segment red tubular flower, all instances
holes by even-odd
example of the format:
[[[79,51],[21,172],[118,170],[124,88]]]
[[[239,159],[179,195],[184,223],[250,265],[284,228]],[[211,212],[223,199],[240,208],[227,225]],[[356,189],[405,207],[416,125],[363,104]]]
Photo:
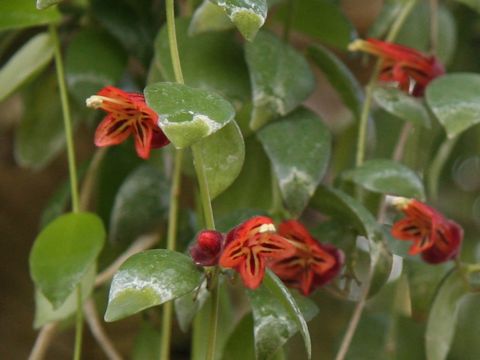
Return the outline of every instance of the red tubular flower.
[[[222,233],[212,230],[203,230],[197,235],[196,239],[196,243],[190,249],[190,254],[195,263],[202,266],[213,266],[217,264],[221,251],[224,237]]]
[[[253,289],[257,288],[261,283],[263,279],[265,271],[266,263],[269,259],[281,259],[290,256],[295,252],[295,248],[288,240],[277,234],[272,219],[262,216],[256,216],[246,221],[229,232],[226,239],[226,246],[220,258],[219,264],[225,268],[233,268],[239,272],[246,287]]]
[[[444,67],[435,56],[428,56],[414,49],[404,46],[371,38],[366,40],[356,40],[349,45],[349,50],[354,51],[360,50],[379,57],[382,59],[382,67],[380,76],[380,80],[387,82],[392,82],[397,83],[402,90],[414,96],[423,96],[426,87],[431,80],[445,73]]]
[[[392,235],[399,240],[413,241],[413,245],[410,247],[409,254],[414,255],[421,253],[422,259],[429,263],[435,264],[447,261],[456,257],[459,251],[463,238],[463,229],[455,222],[445,218],[441,213],[423,203],[413,199],[411,200],[401,198],[394,204],[407,216],[394,224],[391,230]]]
[[[311,235],[305,227],[299,222],[292,220],[282,222],[279,227],[279,234],[285,237],[295,244],[296,252],[291,256],[284,259],[274,261],[270,265],[271,268],[288,286],[298,288],[306,297],[318,287],[327,283],[339,274],[344,260],[344,256],[342,251],[331,245],[327,244],[321,244],[315,239]]]
[[[169,140],[157,125],[158,115],[150,108],[146,105],[143,94],[125,92],[112,86],[107,86],[99,91],[96,95],[89,97],[86,101],[87,106],[97,109],[100,108],[108,113],[108,114],[98,126],[95,135],[95,145],[100,147],[107,146],[116,145],[124,141],[132,133],[134,137],[136,151],[139,157],[146,159],[149,157],[150,149],[162,147],[169,144]]]

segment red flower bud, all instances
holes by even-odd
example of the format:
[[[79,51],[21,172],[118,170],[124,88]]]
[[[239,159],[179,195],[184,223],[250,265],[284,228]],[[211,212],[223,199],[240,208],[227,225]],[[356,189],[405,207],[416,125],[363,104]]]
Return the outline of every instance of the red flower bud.
[[[213,266],[217,264],[221,252],[223,240],[224,237],[222,233],[212,230],[203,230],[197,234],[196,242],[190,249],[190,253],[192,258],[196,264],[203,266]]]

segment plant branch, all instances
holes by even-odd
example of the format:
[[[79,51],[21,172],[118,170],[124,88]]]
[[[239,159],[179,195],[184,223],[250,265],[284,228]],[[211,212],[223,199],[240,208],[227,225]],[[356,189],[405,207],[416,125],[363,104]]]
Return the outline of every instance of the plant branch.
[[[437,199],[438,193],[439,181],[442,170],[458,140],[459,136],[458,136],[445,140],[439,148],[432,162],[428,172],[428,188],[430,197],[433,201]]]
[[[95,151],[82,184],[80,194],[79,207],[82,211],[86,211],[89,207],[93,192],[95,184],[95,179],[103,159],[107,151],[107,148],[100,148]]]
[[[115,348],[113,344],[109,338],[101,324],[95,304],[91,297],[84,303],[84,309],[85,317],[90,329],[92,334],[101,348],[102,348],[109,360],[121,360],[122,358],[118,351]]]
[[[42,360],[45,356],[50,344],[54,337],[57,331],[59,325],[56,321],[45,325],[42,327],[36,339],[33,347],[27,360]]]

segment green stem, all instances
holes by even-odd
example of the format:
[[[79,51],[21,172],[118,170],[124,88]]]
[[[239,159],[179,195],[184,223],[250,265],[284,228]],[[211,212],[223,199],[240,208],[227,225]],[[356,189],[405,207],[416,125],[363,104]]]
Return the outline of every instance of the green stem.
[[[71,115],[69,105],[68,96],[63,65],[60,42],[58,36],[56,27],[53,25],[49,26],[50,35],[54,44],[54,55],[56,67],[58,84],[60,93],[66,140],[71,193],[72,211],[75,213],[80,211],[75,155]],[[74,359],[79,360],[81,355],[83,328],[83,318],[82,297],[81,284],[77,285],[77,302],[75,338],[74,353]]]
[[[76,318],[75,337],[74,360],[80,360],[81,356],[82,341],[83,329],[83,310],[81,305],[82,303],[82,293],[81,284],[79,284],[76,289],[77,297],[77,304]]]
[[[170,52],[176,82],[183,84],[184,82],[181,66],[176,35],[175,22],[175,17],[174,0],[166,0],[165,7],[166,5],[166,11],[167,29],[169,42]]]
[[[178,149],[175,153],[174,170],[170,194],[170,198],[169,219],[167,235],[167,249],[173,251],[176,249],[176,240],[178,220],[178,206],[180,193],[181,177],[181,168],[183,157],[183,151]],[[162,324],[161,347],[160,360],[169,360],[171,344],[172,320],[173,309],[172,302],[166,302],[163,307]]]
[[[77,180],[76,164],[75,159],[74,142],[72,128],[72,124],[65,79],[61,49],[56,28],[53,24],[49,28],[51,37],[53,41],[55,49],[54,54],[57,73],[57,79],[60,92],[63,115],[64,124],[67,147],[67,151],[69,171],[72,203],[72,208],[73,212],[79,212],[79,200]]]
[[[204,218],[204,222],[207,229],[215,230],[214,218],[211,203],[210,196],[207,179],[205,171],[201,149],[198,144],[192,145],[193,158],[199,186],[201,202],[202,204]]]
[[[215,355],[217,335],[219,306],[219,286],[217,280],[211,291],[211,300],[212,298],[209,325],[209,335],[207,347],[207,351],[206,360],[215,360]]]
[[[365,158],[368,122],[372,101],[374,87],[381,70],[382,60],[378,59],[375,65],[370,79],[366,87],[365,98],[363,105],[359,122],[359,127],[357,144],[356,163],[357,167],[362,165]],[[386,41],[392,42],[396,37],[407,17],[416,3],[416,0],[411,0],[405,4],[396,20],[392,25],[386,39]]]
[[[428,186],[430,198],[433,200],[437,200],[438,192],[439,180],[442,170],[459,138],[457,135],[456,137],[448,139],[442,143],[435,156],[431,164],[430,168],[428,172]]]

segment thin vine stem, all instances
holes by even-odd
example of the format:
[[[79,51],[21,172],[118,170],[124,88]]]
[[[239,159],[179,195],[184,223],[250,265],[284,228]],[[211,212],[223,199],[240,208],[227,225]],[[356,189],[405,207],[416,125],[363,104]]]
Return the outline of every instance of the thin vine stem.
[[[444,166],[448,159],[460,136],[458,136],[451,138],[444,141],[438,150],[432,162],[428,172],[428,187],[429,195],[432,200],[436,200],[438,196],[439,179]]]
[[[49,29],[50,35],[54,44],[54,55],[56,67],[58,84],[60,92],[67,148],[67,155],[71,190],[72,210],[75,214],[80,211],[80,207],[78,190],[74,143],[71,116],[66,85],[61,47],[56,27],[50,24]],[[74,360],[80,360],[81,356],[83,328],[82,290],[79,283],[76,290],[77,294],[77,301],[74,355]]]
[[[361,113],[359,124],[358,138],[357,142],[356,163],[355,163],[357,167],[362,165],[365,159],[367,134],[368,121],[370,113],[374,87],[381,70],[382,63],[382,59],[378,59],[375,65],[370,79],[366,87],[365,97]],[[386,41],[394,41],[407,17],[416,3],[416,0],[409,0],[401,10],[398,16],[387,34]]]
[[[373,89],[381,69],[382,61],[380,58],[376,63],[371,77],[367,85],[366,92],[360,119],[356,159],[356,166],[362,165],[364,161],[368,120],[373,96]],[[364,286],[359,300],[354,310],[343,339],[336,356],[334,360],[342,360],[346,357],[366,304],[373,276],[373,270],[371,267],[367,276],[364,282]],[[416,0],[411,0],[404,5],[395,21],[392,25],[387,35],[386,40],[390,42],[394,41],[406,19],[416,3]]]

